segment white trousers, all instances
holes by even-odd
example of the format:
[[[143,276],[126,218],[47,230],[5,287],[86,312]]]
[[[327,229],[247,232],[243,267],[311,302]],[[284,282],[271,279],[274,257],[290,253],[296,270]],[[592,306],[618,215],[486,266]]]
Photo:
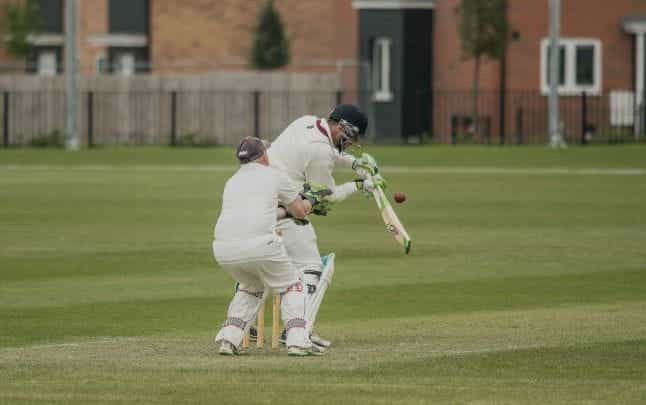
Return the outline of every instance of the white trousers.
[[[317,239],[315,231],[311,223],[303,226],[297,224],[291,219],[283,220],[278,223],[277,230],[281,236],[286,250],[289,257],[297,269],[301,278],[307,289],[306,319],[309,333],[313,330],[314,324],[319,307],[325,293],[322,289],[320,298],[314,299],[318,288],[321,277],[321,258],[317,244]]]
[[[280,238],[273,236],[265,240],[261,238],[253,241],[237,242],[226,242],[214,241],[213,246],[214,256],[222,268],[230,274],[239,283],[239,287],[229,305],[225,322],[216,337],[216,341],[226,340],[239,347],[248,328],[255,319],[267,291],[272,290],[281,294],[281,316],[287,332],[287,346],[309,347],[311,343],[306,332],[306,311],[305,306],[306,296],[304,292],[303,284],[299,278],[300,273],[289,259]],[[237,260],[231,252],[239,252]],[[261,252],[264,258],[256,257]],[[244,250],[241,245],[246,245]]]
[[[303,226],[296,224],[292,219],[280,220],[277,226],[277,232],[280,234],[288,256],[301,273],[306,269],[313,269],[320,270],[321,258],[317,244],[317,239],[315,231],[311,223]]]

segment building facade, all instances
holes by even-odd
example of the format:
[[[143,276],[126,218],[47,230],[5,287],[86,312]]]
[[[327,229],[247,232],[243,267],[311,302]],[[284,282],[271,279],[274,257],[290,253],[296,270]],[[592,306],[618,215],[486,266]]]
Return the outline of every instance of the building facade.
[[[179,2],[172,0],[78,0],[78,40],[80,69],[83,74],[185,73],[199,74],[217,70],[247,70],[255,27],[265,0],[187,0]],[[356,59],[357,13],[351,6],[351,0],[304,1],[300,0],[276,0],[275,4],[282,17],[290,43],[292,62],[287,69],[302,71],[341,71],[353,65]],[[36,50],[28,62],[31,73],[50,74],[61,71],[64,23],[64,0],[39,0],[41,17],[38,33],[31,38]],[[6,67],[20,66],[21,61],[11,58],[4,49],[0,54],[0,64]],[[19,2],[25,0],[0,0],[0,5]]]
[[[361,60],[373,66],[372,77],[364,80],[372,82],[373,94],[369,97],[384,122],[378,130],[384,137],[394,141],[409,137],[416,141],[419,131],[432,134],[433,138],[445,142],[470,125],[473,103],[470,99],[474,75],[474,62],[464,57],[458,31],[457,0],[354,0],[353,5],[359,12],[359,53]],[[618,0],[611,3],[603,0],[568,0],[561,2],[561,26],[559,90],[564,126],[572,135],[608,127],[612,131],[624,130],[642,132],[638,111],[643,111],[646,76],[646,54],[644,50],[644,29],[646,25],[646,2],[639,0]],[[502,61],[484,59],[480,71],[480,94],[477,100],[479,125],[486,129],[487,142],[493,134],[501,138],[515,131],[526,132],[530,122],[533,131],[546,133],[548,84],[547,67],[549,24],[549,0],[509,0],[507,15],[514,32],[505,57]],[[430,66],[430,86],[424,74],[413,69],[412,65]],[[381,71],[390,73],[390,80],[383,82]],[[407,49],[418,54],[412,59],[406,56]],[[383,44],[387,44],[389,57],[384,59]],[[431,55],[429,64],[420,53]],[[588,110],[585,117],[580,117],[582,109]],[[427,26],[424,33],[416,26]]]

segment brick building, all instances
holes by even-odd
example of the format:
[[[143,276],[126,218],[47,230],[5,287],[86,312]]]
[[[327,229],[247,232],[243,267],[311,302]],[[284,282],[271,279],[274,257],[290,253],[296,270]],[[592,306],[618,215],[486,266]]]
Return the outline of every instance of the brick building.
[[[78,2],[78,38],[80,69],[83,74],[122,73],[203,73],[216,70],[246,69],[256,23],[265,0],[185,0],[180,2],[172,0],[85,0]],[[336,71],[354,63],[356,57],[357,13],[351,6],[351,0],[304,1],[300,0],[277,0],[275,4],[282,16],[290,43],[292,63],[288,69],[304,71]],[[42,17],[38,35],[34,36],[35,53],[30,64],[34,73],[51,74],[60,69],[63,44],[64,0],[39,0]],[[3,49],[0,53],[0,65],[15,66],[20,62],[9,57]],[[18,2],[22,0],[0,0],[0,3]]]
[[[467,118],[471,111],[470,91],[473,83],[474,63],[463,57],[457,26],[456,8],[461,0],[355,0],[352,5],[359,10],[359,57],[370,62],[376,75],[363,81],[372,81],[375,116],[382,117],[381,135],[399,141],[399,136],[414,136],[422,131],[432,133],[435,139],[446,142],[455,130],[455,123]],[[620,130],[639,131],[634,112],[642,103],[644,91],[646,55],[644,48],[644,36],[646,28],[646,0],[566,0],[561,2],[561,52],[562,58],[559,89],[564,124],[569,134],[578,134],[586,130],[585,125],[598,130],[607,125],[613,131]],[[495,136],[506,132],[508,137],[515,131],[532,126],[533,131],[546,133],[544,125],[547,121],[547,56],[549,24],[548,18],[549,0],[509,0],[508,17],[515,32],[505,60],[506,74],[501,74],[501,62],[484,59],[480,75],[480,113],[490,135]],[[589,123],[581,124],[581,93],[586,93],[589,113],[596,112]],[[410,65],[429,66],[430,79],[420,71],[411,71]],[[386,82],[380,78],[385,72],[390,76]],[[425,43],[427,34],[432,39]]]
[[[340,72],[348,100],[359,99],[371,116],[378,141],[401,142],[403,136],[412,140],[422,133],[432,133],[435,139],[447,142],[457,123],[470,114],[468,96],[473,76],[473,63],[462,56],[455,9],[460,0],[275,0],[290,39],[292,59],[288,71]],[[79,2],[79,46],[82,74],[191,73],[246,69],[255,24],[265,0],[85,0]],[[578,133],[585,129],[578,116],[581,94],[585,92],[592,106],[601,112],[594,124],[641,131],[633,113],[642,103],[646,80],[646,0],[567,0],[562,2],[562,57],[559,92],[566,125],[573,125],[569,132]],[[515,31],[505,59],[506,74],[501,75],[501,62],[485,60],[481,72],[481,113],[489,135],[512,133],[533,121],[540,123],[534,130],[543,132],[542,123],[546,122],[548,0],[509,0],[508,17]],[[55,74],[62,69],[64,0],[40,0],[44,16],[39,34],[32,38],[36,48],[28,66],[30,73]],[[17,63],[1,50],[0,63],[5,66]],[[567,111],[577,111],[572,118],[567,118]]]

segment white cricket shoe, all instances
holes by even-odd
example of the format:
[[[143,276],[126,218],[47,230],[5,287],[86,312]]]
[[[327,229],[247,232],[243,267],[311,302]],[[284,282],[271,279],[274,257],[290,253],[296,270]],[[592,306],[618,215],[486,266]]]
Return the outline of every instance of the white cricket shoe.
[[[313,334],[309,336],[311,341],[314,345],[324,348],[328,348],[331,346],[332,342],[328,340],[324,339],[317,335]]]
[[[239,350],[230,342],[226,340],[223,340],[220,347],[219,352],[220,355],[232,356],[239,355],[241,354]]]
[[[312,345],[311,347],[307,348],[296,346],[292,346],[288,347],[288,356],[304,357],[309,356],[321,356],[325,354],[325,350],[322,348],[315,346],[317,345]]]
[[[312,344],[311,348],[310,349],[310,354],[313,356],[321,356],[326,354],[327,352],[327,350],[326,349],[315,344]]]
[[[324,339],[317,335],[313,334],[311,335],[310,336],[310,340],[313,344],[322,348],[327,348],[331,347],[332,343],[331,341]],[[284,329],[279,338],[279,343],[283,345],[286,345],[286,332]]]

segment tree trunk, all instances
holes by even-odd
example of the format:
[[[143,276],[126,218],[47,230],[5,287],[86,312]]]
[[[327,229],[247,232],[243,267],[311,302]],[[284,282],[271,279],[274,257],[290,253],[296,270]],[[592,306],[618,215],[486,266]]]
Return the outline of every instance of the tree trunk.
[[[481,57],[477,55],[474,60],[474,73],[472,93],[472,118],[471,116],[472,134],[475,139],[478,135],[479,129],[478,108],[479,88],[480,66]]]

